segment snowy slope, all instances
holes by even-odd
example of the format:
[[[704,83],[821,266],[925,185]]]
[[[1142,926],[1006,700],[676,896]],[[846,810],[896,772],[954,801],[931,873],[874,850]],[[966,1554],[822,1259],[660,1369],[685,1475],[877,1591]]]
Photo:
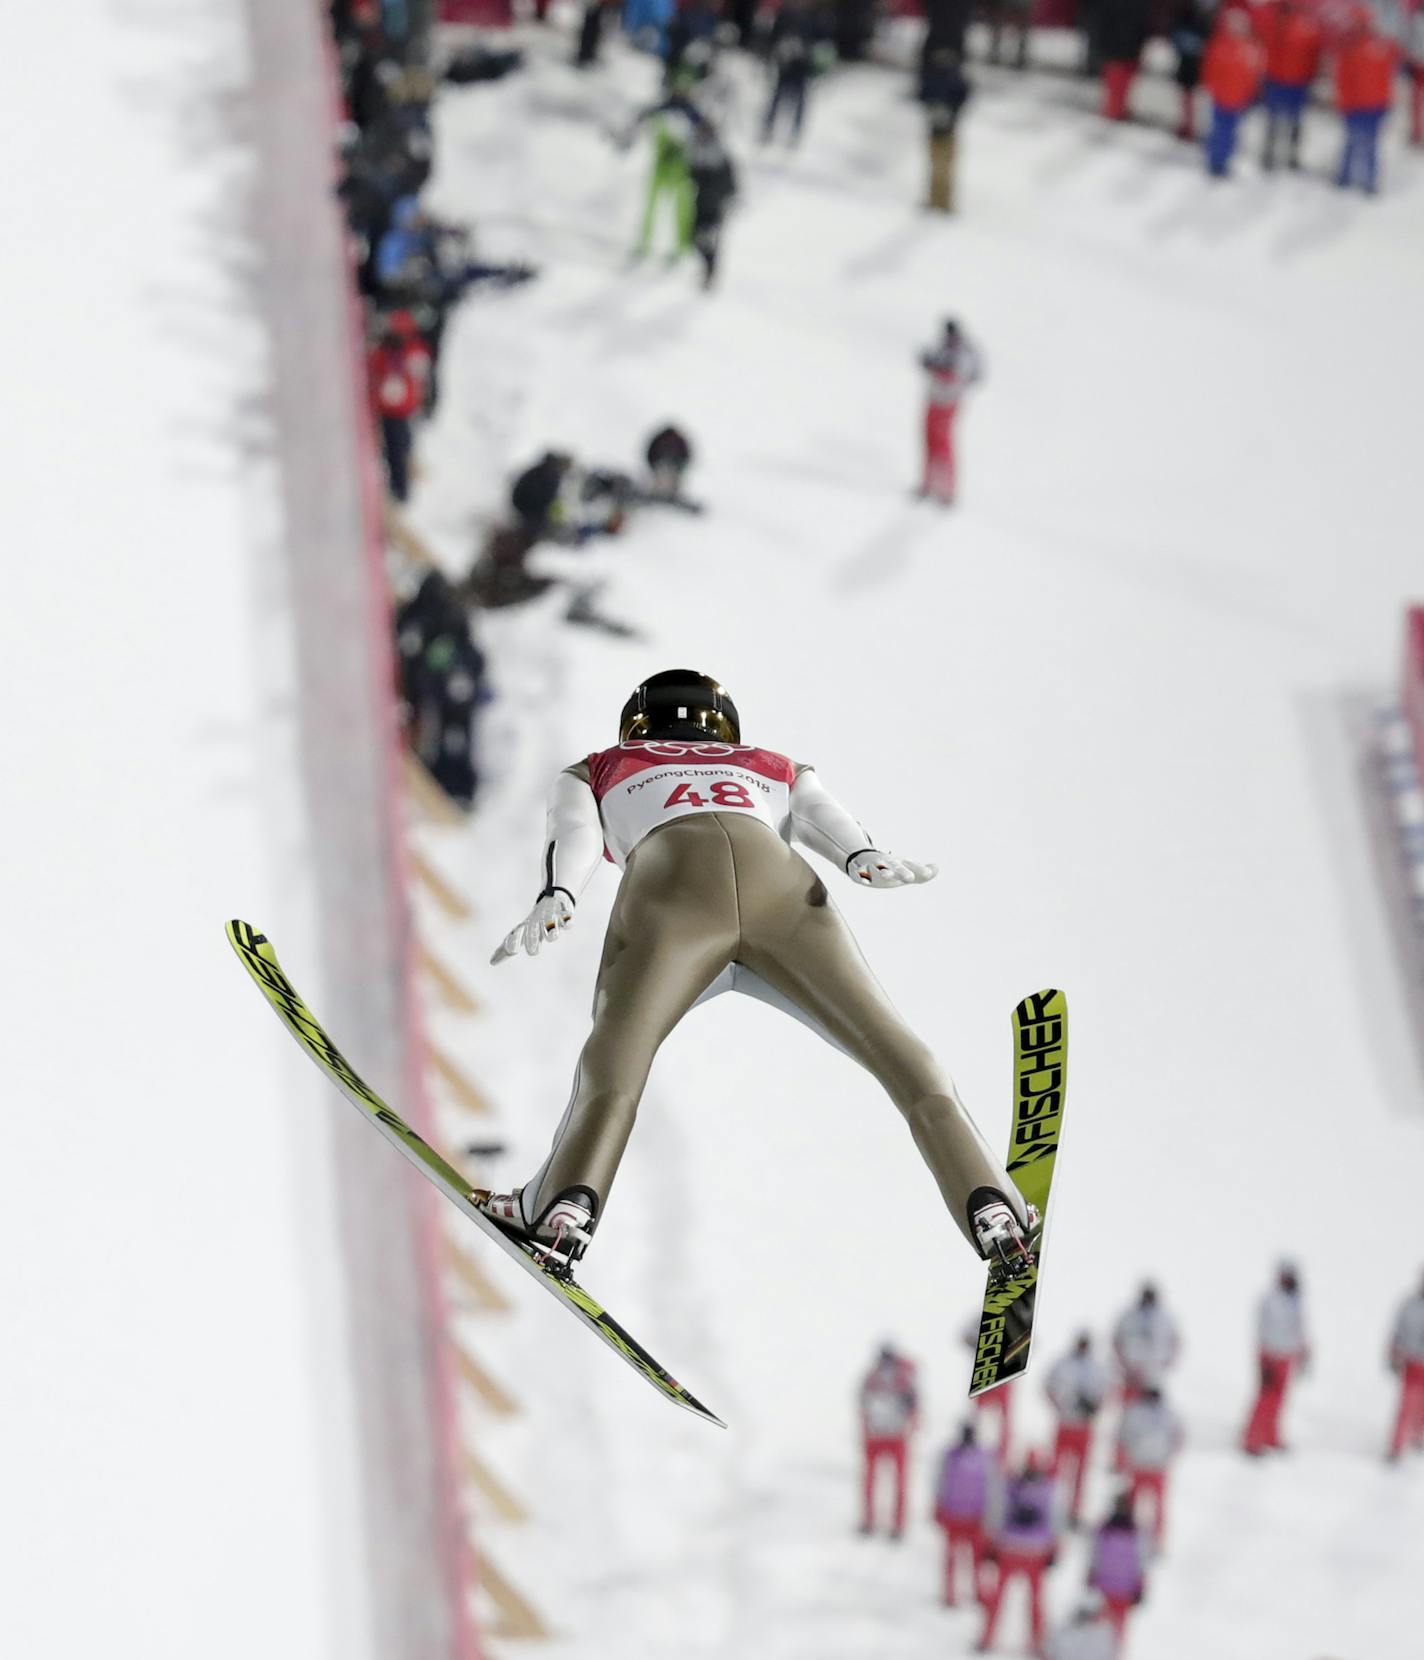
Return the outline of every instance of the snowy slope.
[[[226,127],[243,106],[244,45],[236,6],[208,0],[203,5],[10,8],[0,348],[4,363],[5,588],[0,637],[5,690],[2,1022],[5,1146],[0,1162],[0,1253],[4,1259],[0,1512],[6,1566],[0,1602],[0,1653],[49,1660],[237,1660],[259,1654],[357,1659],[366,1653],[353,1438],[325,1162],[324,1095],[294,1052],[245,987],[220,930],[231,913],[287,917],[288,950],[310,958],[288,649],[275,569],[254,558],[248,532],[274,515],[270,474],[250,450],[252,412],[268,391],[258,326],[242,281],[254,255],[240,232],[246,157]]]
[[[1086,1323],[1101,1332],[1146,1272],[1158,1276],[1187,1336],[1175,1390],[1192,1435],[1174,1496],[1171,1543],[1131,1647],[1149,1660],[1415,1655],[1424,1603],[1413,1548],[1424,1528],[1420,1473],[1379,1464],[1392,1390],[1380,1361],[1386,1320],[1424,1258],[1416,1190],[1424,1113],[1371,876],[1344,715],[1348,695],[1392,682],[1402,601],[1418,590],[1415,396],[1406,367],[1424,352],[1424,172],[1394,148],[1381,201],[1343,200],[1315,177],[1210,184],[1193,154],[1152,129],[1106,134],[1084,110],[1090,89],[986,75],[962,142],[964,216],[944,225],[915,214],[923,148],[918,113],[886,71],[859,69],[822,87],[802,153],[758,152],[741,130],[746,205],[725,234],[726,286],[704,301],[686,271],[625,267],[646,157],[613,151],[603,134],[654,87],[648,64],[623,53],[585,82],[537,43],[529,75],[441,105],[437,206],[480,225],[482,249],[543,262],[537,285],[469,304],[453,332],[450,397],[427,441],[415,523],[458,566],[512,469],[552,442],[618,465],[670,414],[696,437],[705,521],[642,516],[622,544],[587,556],[648,643],[615,643],[558,625],[556,606],[487,619],[502,697],[484,720],[489,786],[465,859],[488,947],[528,903],[550,771],[612,738],[619,704],[643,673],[682,662],[713,671],[735,691],[749,736],[808,760],[889,845],[945,867],[930,890],[839,898],[893,996],[940,1050],[993,1141],[1005,1129],[1009,1007],[1037,983],[1066,986],[1075,1018],[1071,1130],[1042,1328],[1044,1358]],[[956,1336],[979,1285],[893,1112],[856,1070],[768,1011],[728,999],[693,1016],[664,1049],[586,1281],[733,1425],[724,1439],[668,1412],[542,1307],[470,1337],[509,1376],[543,1375],[518,1427],[480,1426],[500,1469],[533,1490],[540,1520],[498,1551],[570,1638],[560,1656],[884,1660],[967,1652],[973,1623],[932,1606],[937,1538],[922,1519],[901,1549],[854,1539],[853,1388],[875,1341],[893,1335],[921,1360],[931,1400],[913,1504],[923,1516],[930,1453],[959,1419],[967,1364]],[[505,1106],[515,1180],[544,1147],[585,1028],[610,873],[555,956],[477,974],[491,1014],[466,1052]],[[1318,1354],[1292,1410],[1295,1456],[1260,1469],[1233,1452],[1250,1384],[1251,1301],[1282,1251],[1302,1262]],[[918,404],[912,352],[953,311],[985,346],[991,378],[963,421],[964,500],[952,517],[912,502]],[[1324,167],[1335,136],[1321,119],[1307,154]],[[1060,1570],[1054,1600],[1066,1607],[1081,1563]]]

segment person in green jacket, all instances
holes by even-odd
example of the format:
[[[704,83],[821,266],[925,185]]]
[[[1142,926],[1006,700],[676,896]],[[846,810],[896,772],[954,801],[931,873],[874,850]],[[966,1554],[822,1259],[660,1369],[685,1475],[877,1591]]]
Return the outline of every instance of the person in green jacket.
[[[633,132],[647,123],[651,126],[654,147],[653,158],[635,256],[641,258],[651,254],[660,205],[665,199],[672,211],[675,241],[669,257],[676,258],[692,250],[695,212],[695,195],[689,164],[689,152],[692,136],[706,125],[704,118],[683,91],[675,89],[671,94],[636,117]]]

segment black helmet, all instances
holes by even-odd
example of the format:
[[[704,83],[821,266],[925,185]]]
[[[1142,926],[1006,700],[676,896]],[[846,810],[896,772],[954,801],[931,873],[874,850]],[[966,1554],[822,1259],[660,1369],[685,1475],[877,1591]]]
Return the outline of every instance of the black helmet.
[[[740,723],[735,705],[722,686],[706,675],[690,670],[670,670],[655,674],[638,687],[622,709],[619,731],[619,743],[645,739],[713,739],[732,744],[740,743]]]

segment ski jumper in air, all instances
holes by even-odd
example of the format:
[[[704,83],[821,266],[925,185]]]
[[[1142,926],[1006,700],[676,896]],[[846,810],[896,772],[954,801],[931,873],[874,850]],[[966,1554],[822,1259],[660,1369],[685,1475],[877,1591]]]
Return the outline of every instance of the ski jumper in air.
[[[552,787],[542,865],[543,885],[531,913],[494,954],[496,963],[523,950],[533,956],[571,923],[580,894],[605,856],[623,871],[598,971],[592,1028],[578,1062],[572,1096],[544,1165],[517,1191],[487,1199],[486,1214],[566,1263],[581,1256],[605,1210],[654,1055],[691,1006],[724,990],[741,990],[795,1015],[871,1072],[898,1106],[954,1220],[979,1254],[1006,1273],[1023,1266],[1033,1218],[1001,1162],[993,1156],[928,1048],[910,1031],[875,980],[817,871],[791,845],[800,842],[860,886],[883,889],[929,881],[937,870],[877,849],[868,833],[828,792],[813,769],[742,741],[736,707],[720,685],[690,670],[656,675],[637,689],[623,711],[618,744],[567,768]]]

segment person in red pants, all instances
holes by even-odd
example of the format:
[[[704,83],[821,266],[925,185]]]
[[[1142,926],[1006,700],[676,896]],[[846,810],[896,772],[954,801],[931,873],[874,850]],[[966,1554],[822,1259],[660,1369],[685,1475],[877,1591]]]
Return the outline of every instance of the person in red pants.
[[[940,344],[921,354],[919,362],[928,379],[924,424],[925,460],[919,496],[935,498],[941,505],[952,505],[956,495],[956,469],[954,445],[954,424],[961,399],[969,387],[983,378],[982,357],[969,342],[955,319],[946,320]]]
[[[942,1459],[933,1516],[944,1535],[945,1545],[942,1599],[946,1606],[956,1606],[956,1565],[967,1556],[974,1601],[981,1601],[981,1574],[985,1544],[984,1519],[998,1473],[988,1452],[978,1445],[973,1424],[963,1425],[958,1442],[946,1449]]]
[[[1401,1387],[1398,1407],[1387,1459],[1392,1462],[1397,1460],[1404,1450],[1424,1448],[1424,1282],[1420,1289],[1401,1306],[1392,1332],[1389,1353],[1390,1366],[1400,1378]]]
[[[1058,1533],[1055,1487],[1035,1454],[1029,1453],[1020,1475],[1006,1484],[986,1532],[988,1541],[984,1554],[986,1573],[983,1588],[984,1622],[975,1652],[985,1653],[991,1647],[1007,1589],[1015,1577],[1024,1579],[1028,1592],[1032,1652],[1042,1654],[1045,1635],[1042,1581],[1057,1557]]]
[[[1141,55],[1151,32],[1149,0],[1098,0],[1095,10],[1096,49],[1102,65],[1102,116],[1108,120],[1123,121],[1129,118],[1129,96],[1140,65]]]
[[[861,1386],[860,1405],[863,1451],[863,1516],[860,1532],[867,1535],[874,1530],[876,1477],[881,1462],[889,1462],[896,1483],[890,1536],[897,1540],[903,1536],[906,1501],[906,1476],[909,1439],[918,1421],[918,1393],[914,1364],[888,1343],[884,1345]]]
[[[1179,1449],[1183,1438],[1180,1424],[1158,1388],[1150,1387],[1125,1409],[1119,1431],[1119,1449],[1134,1513],[1140,1518],[1142,1497],[1150,1495],[1153,1502],[1152,1540],[1155,1548],[1162,1549],[1165,1532],[1166,1482],[1172,1460]]]
[[[1269,1450],[1284,1450],[1279,1423],[1291,1377],[1304,1370],[1309,1359],[1299,1278],[1294,1266],[1285,1262],[1279,1269],[1276,1284],[1262,1298],[1257,1317],[1259,1389],[1243,1434],[1242,1449],[1250,1456],[1260,1456]]]
[[[1103,1597],[1105,1618],[1110,1622],[1119,1646],[1124,1639],[1128,1614],[1145,1596],[1147,1544],[1133,1514],[1133,1500],[1130,1491],[1122,1491],[1115,1500],[1112,1510],[1095,1533],[1087,1583]]]
[[[1071,1483],[1068,1513],[1071,1526],[1080,1520],[1085,1471],[1089,1460],[1093,1424],[1110,1391],[1111,1377],[1092,1351],[1092,1336],[1087,1331],[1079,1335],[1072,1350],[1057,1361],[1046,1379],[1046,1392],[1058,1417],[1050,1472],[1061,1485]]]

